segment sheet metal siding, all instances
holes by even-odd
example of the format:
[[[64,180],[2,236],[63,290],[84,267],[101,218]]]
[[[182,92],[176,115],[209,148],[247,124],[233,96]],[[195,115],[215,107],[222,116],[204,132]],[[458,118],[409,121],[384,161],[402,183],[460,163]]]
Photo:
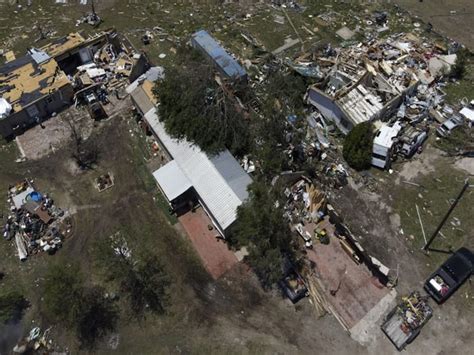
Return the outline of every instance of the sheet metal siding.
[[[231,78],[242,78],[247,75],[245,70],[240,66],[236,60],[221,47],[214,38],[212,38],[206,31],[202,30],[193,34],[191,42],[193,46],[201,50],[211,58],[219,68],[223,74]]]
[[[228,150],[214,157],[210,158],[197,147],[184,140],[179,141],[170,137],[166,132],[163,123],[159,121],[155,108],[145,114],[145,118],[157,136],[192,184],[194,188],[218,223],[223,230],[230,226],[236,219],[237,215],[237,209],[248,196],[247,187],[252,181]]]

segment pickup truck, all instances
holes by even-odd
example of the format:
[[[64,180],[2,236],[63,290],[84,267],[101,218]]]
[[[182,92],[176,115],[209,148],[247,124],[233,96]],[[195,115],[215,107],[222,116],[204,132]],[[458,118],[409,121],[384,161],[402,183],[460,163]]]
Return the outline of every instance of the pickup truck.
[[[420,334],[421,329],[428,321],[432,316],[433,312],[431,308],[428,304],[428,296],[421,297],[419,292],[413,292],[407,297],[403,297],[402,302],[395,307],[386,317],[384,322],[381,327],[382,330],[399,351],[403,350],[410,343]]]
[[[424,288],[435,301],[440,304],[447,300],[463,283],[467,279],[471,276],[474,268],[474,255],[468,248],[461,248],[450,257],[429,277],[425,283]]]

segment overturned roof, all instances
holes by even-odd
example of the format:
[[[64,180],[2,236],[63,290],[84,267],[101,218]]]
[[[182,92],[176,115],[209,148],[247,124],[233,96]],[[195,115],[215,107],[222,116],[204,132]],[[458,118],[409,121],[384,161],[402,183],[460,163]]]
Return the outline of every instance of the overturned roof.
[[[246,72],[234,58],[222,48],[218,42],[207,32],[204,30],[202,30],[197,32],[192,35],[192,40],[193,46],[197,47],[204,51],[209,57],[211,57],[218,67],[223,71],[225,75],[231,78],[238,78],[246,76]]]
[[[54,59],[48,59],[38,64],[34,57],[27,55],[7,63],[0,67],[0,95],[9,102],[15,112],[21,111],[25,107],[37,100],[66,85],[71,83],[63,71],[61,71]],[[45,60],[44,56],[41,60]]]
[[[155,108],[145,114],[145,119],[172,157],[184,175],[190,182],[200,197],[203,203],[223,230],[229,227],[237,218],[237,209],[248,197],[247,187],[252,181],[250,177],[242,168],[227,149],[217,155],[210,157],[199,148],[185,140],[177,140],[168,135],[163,124],[159,119]]]

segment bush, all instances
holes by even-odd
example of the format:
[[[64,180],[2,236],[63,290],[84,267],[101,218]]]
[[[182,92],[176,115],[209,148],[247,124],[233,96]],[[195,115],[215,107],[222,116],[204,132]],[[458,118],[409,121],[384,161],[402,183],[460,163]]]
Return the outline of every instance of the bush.
[[[13,321],[21,319],[22,314],[25,309],[29,306],[29,302],[25,299],[23,295],[16,291],[3,291],[0,295],[0,323],[5,323],[9,321]]]
[[[374,134],[373,132],[374,128],[371,122],[363,122],[363,123],[356,125],[345,138],[343,148],[343,157],[351,167],[359,171],[370,168],[372,156]]]
[[[83,347],[90,348],[95,344],[96,340],[102,338],[110,331],[114,331],[118,318],[118,313],[115,306],[111,302],[111,300],[104,297],[104,290],[96,287],[85,290],[82,297],[80,311],[77,316],[76,323],[76,330],[77,336]]]
[[[84,284],[83,276],[77,264],[69,265],[58,263],[50,266],[46,274],[43,295],[43,310],[46,317],[50,320],[62,323],[69,327],[74,327],[78,315],[81,307],[82,295],[84,289],[83,282]]]
[[[46,316],[50,321],[59,323],[76,332],[76,336],[80,341],[83,347],[91,348],[95,343],[99,339],[114,329],[118,318],[118,312],[110,300],[104,297],[105,292],[102,288],[94,287],[85,287],[83,276],[77,264],[70,265],[64,264],[54,264],[48,270],[45,279],[44,292],[43,296],[44,302],[43,309]]]
[[[463,48],[461,48],[457,53],[456,52],[457,56],[455,63],[451,68],[450,77],[456,79],[461,79],[465,76],[467,69],[466,67],[468,63],[468,58],[470,54],[469,53],[467,49]]]
[[[150,311],[159,314],[165,313],[170,300],[169,288],[171,284],[170,278],[158,257],[148,251],[141,251],[134,248],[127,253],[117,253],[121,246],[129,245],[127,240],[119,235],[114,238],[103,238],[97,241],[94,246],[94,252],[97,256],[96,260],[96,264],[102,271],[107,280],[115,282],[120,289],[126,294],[133,316],[139,318],[145,316],[146,311]]]

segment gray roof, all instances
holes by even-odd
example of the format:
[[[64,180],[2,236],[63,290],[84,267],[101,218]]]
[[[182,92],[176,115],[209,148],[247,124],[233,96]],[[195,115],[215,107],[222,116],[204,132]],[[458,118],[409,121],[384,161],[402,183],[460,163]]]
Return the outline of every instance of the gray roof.
[[[229,151],[225,150],[214,156],[210,157],[196,146],[184,140],[177,140],[169,136],[159,118],[154,108],[145,114],[145,119],[192,185],[211,214],[222,230],[227,228],[237,219],[237,209],[248,197],[247,187],[253,181],[243,169]]]
[[[192,35],[192,40],[193,46],[199,48],[212,58],[216,65],[224,72],[226,76],[237,79],[246,76],[246,72],[234,58],[221,47],[219,43],[208,33],[204,30],[200,30]]]

